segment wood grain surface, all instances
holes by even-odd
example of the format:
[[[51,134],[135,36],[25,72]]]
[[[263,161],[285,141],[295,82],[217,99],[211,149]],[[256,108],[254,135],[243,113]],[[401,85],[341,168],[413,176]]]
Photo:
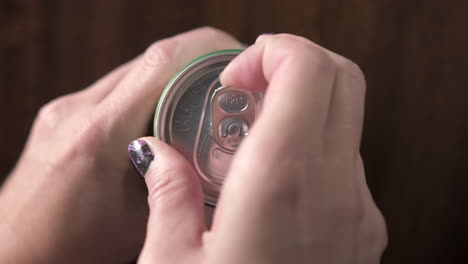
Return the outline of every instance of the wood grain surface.
[[[5,177],[15,164],[26,139],[33,120],[40,106],[58,96],[84,88],[113,68],[139,54],[153,41],[203,25],[214,26],[229,32],[245,43],[252,43],[258,34],[266,32],[287,32],[302,35],[357,62],[362,67],[368,82],[365,125],[362,151],[366,167],[368,182],[376,201],[387,220],[390,243],[382,263],[408,264],[421,263],[468,263],[468,207],[467,203],[468,173],[468,86],[468,36],[467,1],[337,0],[292,0],[226,1],[214,0],[184,1],[180,0],[162,1],[89,0],[67,1],[1,0],[0,5],[0,179]]]

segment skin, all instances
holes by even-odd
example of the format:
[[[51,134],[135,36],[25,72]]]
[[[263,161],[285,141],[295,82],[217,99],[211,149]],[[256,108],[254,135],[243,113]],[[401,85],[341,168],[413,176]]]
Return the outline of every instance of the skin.
[[[161,92],[168,81],[179,69],[194,59],[209,52],[230,48],[242,48],[241,44],[226,33],[210,28],[202,28],[154,43],[140,56],[110,73],[86,89],[57,99],[42,107],[35,121],[29,138],[21,157],[0,193],[0,263],[127,263],[138,256],[144,241],[148,216],[147,191],[143,180],[134,169],[127,152],[127,146],[134,139],[146,134]]]
[[[144,176],[147,192],[143,182],[131,168],[126,149],[129,142],[143,135],[163,86],[180,67],[194,58],[214,50],[241,47],[239,43],[225,33],[207,27],[155,43],[144,55],[118,69],[84,91],[58,99],[41,110],[21,159],[0,194],[0,263],[124,263],[137,255],[143,246],[138,263],[201,263],[205,264],[230,263],[378,263],[387,242],[385,223],[369,192],[359,151],[364,109],[365,81],[362,73],[354,63],[303,38],[286,34],[262,36],[226,68],[221,77],[222,84],[266,92],[262,112],[237,152],[223,188],[211,229],[206,228],[202,192],[195,170],[177,151],[159,140],[149,137],[142,138],[149,146],[154,158]]]

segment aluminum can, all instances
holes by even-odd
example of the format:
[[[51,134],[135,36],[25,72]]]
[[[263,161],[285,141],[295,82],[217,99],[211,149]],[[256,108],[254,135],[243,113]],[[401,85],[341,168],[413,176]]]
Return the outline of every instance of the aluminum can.
[[[156,110],[154,124],[154,135],[174,147],[192,163],[200,179],[204,194],[205,202],[207,206],[215,207],[224,180],[235,152],[243,138],[248,135],[249,130],[260,112],[262,100],[262,94],[247,90],[234,87],[223,87],[219,80],[219,76],[229,62],[237,56],[243,50],[223,50],[207,54],[197,59],[187,65],[174,76],[165,88],[161,96]]]

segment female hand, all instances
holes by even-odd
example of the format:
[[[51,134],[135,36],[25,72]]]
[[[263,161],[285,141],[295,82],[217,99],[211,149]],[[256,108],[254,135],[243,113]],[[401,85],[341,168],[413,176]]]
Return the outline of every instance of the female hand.
[[[203,28],[156,42],[141,56],[114,71],[85,90],[56,99],[42,108],[36,120],[26,147],[15,169],[0,192],[0,263],[126,263],[137,256],[143,244],[148,211],[145,201],[146,193],[143,181],[137,175],[128,159],[127,146],[132,139],[145,135],[160,94],[168,80],[183,66],[199,56],[216,50],[243,47],[237,41],[225,33],[209,28]]]
[[[387,241],[384,219],[374,203],[366,183],[363,165],[359,152],[364,107],[365,81],[362,73],[354,63],[305,39],[290,35],[283,34],[261,37],[226,68],[221,77],[222,84],[247,89],[266,91],[262,112],[235,156],[222,191],[211,230],[206,230],[201,189],[193,168],[180,154],[167,145],[153,138],[143,138],[130,144],[130,155],[146,165],[138,167],[145,177],[149,193],[150,215],[146,240],[140,260],[141,264],[162,263],[246,264],[303,263],[378,263]]]

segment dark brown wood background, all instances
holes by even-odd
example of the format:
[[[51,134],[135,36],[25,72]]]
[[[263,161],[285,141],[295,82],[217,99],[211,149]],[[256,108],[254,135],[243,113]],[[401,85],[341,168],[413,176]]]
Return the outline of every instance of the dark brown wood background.
[[[468,36],[467,1],[404,0],[311,0],[293,1],[268,0],[252,1],[246,0],[228,1],[212,0],[184,1],[180,0],[160,1],[88,0],[70,1],[1,0],[0,5],[0,175],[6,176],[18,157],[38,108],[48,101],[60,95],[84,88],[112,68],[140,53],[153,41],[202,25],[211,25],[227,31],[246,43],[251,43],[260,32],[287,32],[302,35],[357,62],[366,74],[368,82],[367,104],[363,148],[368,180],[376,201],[387,219],[390,243],[382,263],[467,263],[468,217],[467,191],[468,185],[468,86]]]

